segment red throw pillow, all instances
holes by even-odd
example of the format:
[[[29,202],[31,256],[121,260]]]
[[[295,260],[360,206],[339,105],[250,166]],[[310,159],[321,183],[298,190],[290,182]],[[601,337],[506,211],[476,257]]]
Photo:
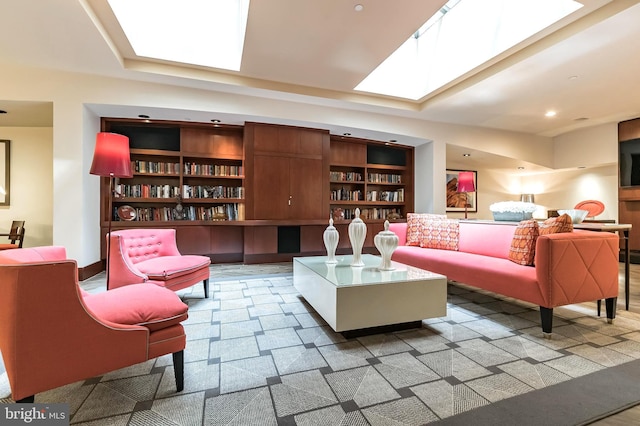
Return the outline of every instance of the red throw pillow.
[[[458,251],[459,235],[459,224],[458,220],[450,219],[445,219],[443,220],[428,220],[423,229],[423,237],[419,247]]]
[[[423,230],[428,221],[435,219],[447,219],[446,215],[431,214],[425,213],[407,213],[407,234],[406,245],[411,246],[420,246],[424,235]]]
[[[544,235],[556,233],[562,233],[573,232],[573,225],[571,217],[566,214],[561,215],[563,216],[549,218],[539,225],[539,235]]]
[[[530,266],[534,264],[535,251],[536,241],[539,234],[539,229],[538,222],[534,219],[520,221],[514,233],[508,256],[509,260],[521,265]]]

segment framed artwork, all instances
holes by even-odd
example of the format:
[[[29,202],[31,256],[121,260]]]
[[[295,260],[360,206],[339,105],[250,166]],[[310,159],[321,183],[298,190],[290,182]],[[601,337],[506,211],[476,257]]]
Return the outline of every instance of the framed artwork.
[[[458,170],[446,169],[446,212],[464,212],[466,207],[468,212],[477,212],[477,171]],[[473,173],[473,181],[476,191],[472,192],[457,192],[458,186],[459,174],[464,171]]]
[[[10,140],[0,140],[0,206],[10,206]]]

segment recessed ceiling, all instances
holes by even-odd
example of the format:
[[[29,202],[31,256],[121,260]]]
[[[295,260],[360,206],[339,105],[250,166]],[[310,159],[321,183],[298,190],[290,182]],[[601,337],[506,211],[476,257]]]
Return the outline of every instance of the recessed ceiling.
[[[37,0],[5,0],[0,5],[3,22],[0,32],[0,62],[89,74],[240,93],[270,98],[288,99],[432,121],[500,129],[546,136],[555,136],[575,129],[640,117],[640,89],[640,56],[632,54],[640,50],[640,1],[584,0],[583,17],[561,21],[562,27],[511,50],[497,60],[476,69],[421,102],[415,102],[355,93],[352,88],[443,4],[443,0],[358,1],[365,8],[359,12],[354,11],[355,2],[341,0],[303,1],[295,0],[252,1],[250,7],[242,68],[238,73],[194,67],[188,68],[167,62],[152,62],[136,57],[118,28],[105,0],[86,0],[63,2],[44,2]],[[544,118],[544,112],[552,108],[558,112],[553,119]],[[184,119],[185,111],[173,111],[174,119]]]

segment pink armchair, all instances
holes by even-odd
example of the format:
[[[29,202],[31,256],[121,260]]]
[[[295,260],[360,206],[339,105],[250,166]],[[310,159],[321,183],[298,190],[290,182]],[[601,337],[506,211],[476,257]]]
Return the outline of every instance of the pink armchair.
[[[187,307],[175,293],[154,285],[138,284],[96,294],[88,294],[78,286],[76,261],[67,259],[64,247],[38,247],[0,251],[0,346],[10,385],[13,399],[18,402],[33,402],[35,394],[149,360],[172,352],[177,390],[183,390],[183,351],[187,340],[181,322],[187,318]]]
[[[177,248],[175,229],[129,229],[112,232],[110,244],[109,289],[116,288],[134,283],[152,283],[175,291],[189,287],[201,281],[203,282],[205,298],[208,298],[209,265],[211,261],[207,256],[191,255],[181,255]]]

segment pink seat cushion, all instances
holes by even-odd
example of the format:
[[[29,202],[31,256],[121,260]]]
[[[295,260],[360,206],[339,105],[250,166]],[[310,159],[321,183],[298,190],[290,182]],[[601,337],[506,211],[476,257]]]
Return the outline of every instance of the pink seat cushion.
[[[154,258],[137,263],[136,268],[149,277],[150,280],[165,281],[184,275],[189,274],[198,269],[208,266],[211,262],[209,258],[204,256],[189,255],[183,256],[166,256]]]
[[[86,295],[83,299],[87,307],[97,318],[110,321],[118,324],[137,325],[144,326],[153,331],[167,328],[186,320],[188,316],[187,312],[188,308],[173,291],[151,284],[133,284],[100,293]]]

